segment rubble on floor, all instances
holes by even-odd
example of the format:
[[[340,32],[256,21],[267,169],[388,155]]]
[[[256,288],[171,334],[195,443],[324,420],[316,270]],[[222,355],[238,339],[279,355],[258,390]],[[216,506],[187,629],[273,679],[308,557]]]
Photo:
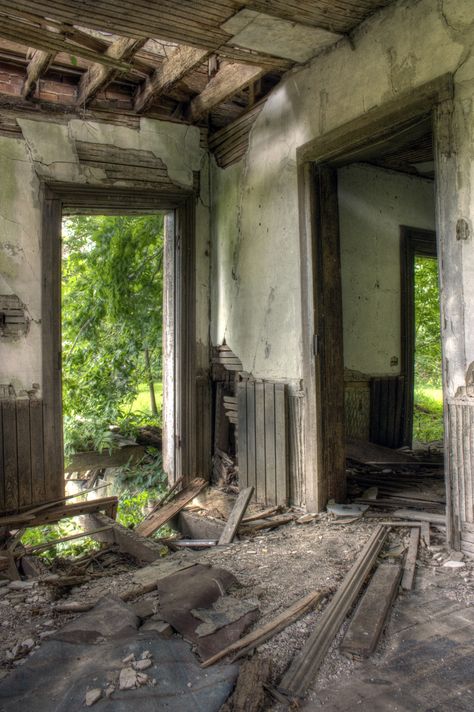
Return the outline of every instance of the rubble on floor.
[[[204,488],[194,501],[180,496],[177,488],[161,506],[187,512],[187,527],[215,531],[214,545],[204,549],[179,548],[146,564],[108,543],[80,563],[56,561],[56,573],[44,572],[25,580],[0,580],[0,625],[3,633],[0,645],[0,710],[11,712],[22,707],[40,712],[52,709],[48,695],[57,700],[56,710],[63,710],[61,700],[69,699],[68,712],[88,706],[98,710],[156,709],[155,702],[166,699],[167,709],[195,709],[218,710],[225,703],[224,711],[271,709],[294,699],[282,683],[291,666],[328,618],[333,622],[322,633],[327,654],[318,662],[307,689],[309,703],[318,708],[318,690],[328,691],[335,680],[348,682],[367,653],[371,665],[383,665],[390,643],[382,631],[413,597],[434,592],[463,611],[473,606],[474,562],[445,547],[443,532],[428,523],[432,515],[423,510],[428,521],[396,519],[392,508],[359,513],[356,517],[329,513],[307,514],[296,508],[263,508],[216,489]],[[371,650],[355,654],[348,642],[371,630]],[[397,587],[403,569],[413,584],[414,592]],[[369,558],[364,553],[378,531],[384,534]],[[393,573],[393,585],[385,586],[380,578],[387,565]],[[356,635],[347,631],[354,611],[360,615]],[[216,544],[227,525],[231,542],[220,546]],[[379,610],[370,617],[371,601],[385,597]],[[252,669],[262,670],[257,677],[245,665],[245,659],[253,655]],[[361,559],[365,562],[355,585],[354,568]],[[50,673],[48,685],[43,679],[46,668]],[[371,594],[371,580],[378,590]]]

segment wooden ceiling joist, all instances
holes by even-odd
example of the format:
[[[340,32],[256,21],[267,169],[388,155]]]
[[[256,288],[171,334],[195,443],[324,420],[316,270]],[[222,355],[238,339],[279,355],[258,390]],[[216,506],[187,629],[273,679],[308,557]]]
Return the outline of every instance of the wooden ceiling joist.
[[[23,98],[27,99],[34,94],[39,78],[48,68],[54,57],[53,53],[45,52],[41,50],[34,50],[32,54],[26,70],[27,76],[22,91]]]
[[[89,69],[81,78],[78,89],[78,93],[77,104],[83,106],[93,99],[98,92],[103,89],[118,76],[119,70],[103,64],[95,63]],[[119,38],[108,47],[105,53],[108,57],[126,61],[130,60],[135,52],[142,48],[146,41],[144,38],[137,39],[125,38]]]
[[[186,46],[178,46],[154,73],[151,78],[146,80],[137,93],[134,104],[135,111],[141,112],[147,109],[159,95],[168,91],[181,79],[188,73],[198,66],[211,54],[210,50],[203,49]]]
[[[225,101],[240,92],[250,84],[260,78],[265,71],[262,67],[235,63],[229,63],[222,66],[219,70],[210,80],[203,91],[191,101],[188,112],[188,120],[195,121],[211,111],[213,107]]]
[[[122,71],[130,71],[130,65],[119,60],[73,42],[67,37],[58,32],[54,32],[44,28],[40,28],[30,24],[13,21],[6,17],[0,16],[0,36],[13,42],[18,42],[32,48],[38,49],[48,53],[55,53],[63,51],[69,52],[72,56],[77,55],[90,60],[110,66]]]

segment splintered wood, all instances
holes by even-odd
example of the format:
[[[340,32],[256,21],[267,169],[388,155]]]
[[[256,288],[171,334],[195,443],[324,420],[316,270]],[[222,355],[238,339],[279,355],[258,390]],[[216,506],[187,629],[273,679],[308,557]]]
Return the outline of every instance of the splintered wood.
[[[254,491],[254,487],[250,486],[239,493],[236,502],[219,540],[219,545],[224,545],[232,542]]]
[[[161,527],[180,512],[184,507],[196,497],[207,484],[207,480],[196,478],[178,494],[165,504],[161,508],[144,519],[135,530],[140,535],[146,537],[150,536]]]
[[[416,527],[412,527],[410,534],[410,544],[405,562],[403,576],[401,585],[404,590],[411,590],[413,586],[418,549],[420,538],[420,528]]]

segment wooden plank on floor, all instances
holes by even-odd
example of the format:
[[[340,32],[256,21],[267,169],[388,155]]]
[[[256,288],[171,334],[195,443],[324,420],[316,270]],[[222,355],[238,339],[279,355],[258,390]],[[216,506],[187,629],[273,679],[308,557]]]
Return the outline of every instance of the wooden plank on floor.
[[[276,504],[287,504],[289,499],[288,486],[288,430],[287,423],[288,419],[287,410],[286,387],[284,383],[275,383],[275,449],[276,471]]]
[[[30,505],[32,501],[31,465],[30,426],[30,402],[28,397],[16,397],[17,450],[18,485],[19,499],[19,506],[22,507]]]
[[[389,612],[397,593],[401,575],[401,565],[396,565],[385,563],[378,566],[355,612],[341,645],[341,651],[361,657],[366,657],[372,654],[375,650],[386,623]]]
[[[351,607],[354,603],[384,544],[389,530],[384,527],[377,527],[362,550],[357,559],[328,605],[318,620],[315,629],[308,639],[302,650],[293,660],[289,668],[284,675],[280,684],[280,690],[285,693],[291,698],[298,698],[304,696],[308,688],[313,682],[316,674],[332,642]]]
[[[265,451],[266,503],[274,506],[277,502],[276,462],[276,438],[275,415],[275,385],[270,382],[264,382],[264,389],[265,411]]]
[[[17,510],[19,502],[17,472],[17,440],[15,399],[12,397],[2,400],[3,430],[3,455],[4,467],[5,489],[5,510],[10,511]]]
[[[31,484],[35,502],[41,502],[45,500],[46,496],[44,464],[43,417],[43,404],[42,400],[34,398],[30,400],[30,431],[31,453]]]
[[[265,411],[264,382],[255,382],[255,429],[256,451],[256,474],[255,499],[259,502],[266,504],[266,473],[265,450]]]
[[[158,510],[143,520],[135,530],[139,535],[145,537],[150,536],[162,526],[175,516],[208,484],[206,480],[199,478],[195,478],[172,499]]]
[[[410,540],[409,547],[405,562],[401,586],[403,590],[407,591],[412,589],[414,581],[417,556],[420,537],[420,529],[417,527],[412,527],[410,534]]]
[[[252,496],[254,488],[251,486],[241,491],[238,496],[233,509],[221,535],[219,539],[219,545],[224,545],[232,542]]]

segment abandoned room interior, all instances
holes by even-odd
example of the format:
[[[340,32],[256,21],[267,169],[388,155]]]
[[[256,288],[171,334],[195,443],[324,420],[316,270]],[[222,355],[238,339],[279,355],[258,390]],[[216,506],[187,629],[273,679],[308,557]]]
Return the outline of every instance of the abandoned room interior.
[[[0,4],[0,710],[37,712],[98,711],[255,712],[262,710],[448,712],[474,710],[474,5],[471,0],[121,0],[17,0]]]

